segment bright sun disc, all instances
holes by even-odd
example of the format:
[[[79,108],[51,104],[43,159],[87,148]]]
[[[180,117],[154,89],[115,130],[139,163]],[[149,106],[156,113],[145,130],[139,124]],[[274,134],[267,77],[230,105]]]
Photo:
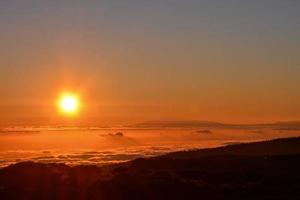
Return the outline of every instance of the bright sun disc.
[[[61,111],[63,111],[65,113],[73,114],[77,112],[79,105],[79,101],[77,97],[72,95],[66,95],[62,97],[59,104],[60,106]]]

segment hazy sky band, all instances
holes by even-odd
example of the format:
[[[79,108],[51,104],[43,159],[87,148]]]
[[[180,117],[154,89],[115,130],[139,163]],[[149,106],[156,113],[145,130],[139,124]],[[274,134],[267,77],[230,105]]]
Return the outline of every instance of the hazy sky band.
[[[87,109],[80,121],[83,123],[90,120],[110,122],[158,119],[203,119],[240,122],[253,121],[287,120],[300,118],[300,88],[298,87],[300,78],[299,37],[300,25],[300,2],[295,0],[277,1],[205,1],[193,0],[181,1],[177,0],[163,1],[130,0],[114,1],[35,1],[31,0],[25,1],[10,0],[0,2],[0,25],[1,29],[0,42],[0,118],[2,123],[29,122],[38,119],[42,122],[59,121],[53,113],[53,101],[61,90],[68,88],[81,92],[85,97]]]

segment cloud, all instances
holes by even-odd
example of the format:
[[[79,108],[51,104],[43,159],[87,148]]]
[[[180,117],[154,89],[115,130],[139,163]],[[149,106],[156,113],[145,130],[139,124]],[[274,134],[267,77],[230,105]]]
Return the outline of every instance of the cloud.
[[[247,132],[251,133],[258,134],[265,134],[266,132],[262,130],[250,130]]]
[[[0,129],[0,134],[1,136],[10,135],[29,135],[36,134],[40,133],[40,131],[34,130],[18,130],[4,129]]]
[[[113,134],[111,133],[109,133],[108,136],[112,136],[123,137],[125,135],[121,132],[117,132]]]
[[[277,131],[283,132],[286,131],[300,131],[300,127],[282,127],[280,128],[276,128],[272,130]]]
[[[222,144],[226,146],[231,145],[238,145],[243,143],[241,142],[227,142],[225,143]]]
[[[140,128],[183,128],[200,127],[223,127],[224,125],[220,123],[216,122],[204,121],[198,121],[189,120],[185,121],[150,121],[136,124],[131,127]]]
[[[210,130],[197,130],[199,131],[195,131],[195,133],[204,134],[212,134],[212,131]]]
[[[64,163],[71,166],[82,165],[97,165],[99,166],[107,164],[114,163],[124,162],[138,158],[155,156],[167,153],[174,151],[174,149],[179,150],[191,149],[191,146],[187,144],[187,146],[183,145],[175,146],[128,146],[119,148],[115,148],[110,150],[107,149],[102,151],[100,150],[81,150],[68,152],[58,151],[32,151],[14,151],[0,152],[1,161],[0,162],[0,168],[19,162],[28,161],[33,161],[43,163]],[[111,140],[119,140],[126,143],[129,139],[125,136],[116,136],[116,134],[112,134],[115,136],[107,136],[105,137]]]

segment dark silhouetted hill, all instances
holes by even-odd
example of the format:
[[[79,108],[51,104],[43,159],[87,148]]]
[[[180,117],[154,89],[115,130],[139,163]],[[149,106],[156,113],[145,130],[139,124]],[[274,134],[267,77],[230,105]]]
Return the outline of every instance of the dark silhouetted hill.
[[[170,153],[162,157],[177,158],[188,159],[193,158],[197,158],[205,156],[218,155],[230,155],[251,156],[255,156],[253,155],[260,156],[281,155],[300,154],[300,137],[295,138],[288,138],[276,139],[268,141],[257,142],[249,143],[244,143],[229,145],[222,147],[189,151],[185,151]]]
[[[80,166],[72,167],[62,164],[44,164],[29,162],[15,164],[0,170],[0,199],[34,199],[39,200],[72,199],[100,199],[117,200],[126,199],[130,200],[141,199],[145,200],[168,199],[300,199],[300,138],[288,138],[256,143],[240,144],[217,148],[173,153],[148,159],[137,159],[126,163],[113,165],[99,168],[95,166]]]

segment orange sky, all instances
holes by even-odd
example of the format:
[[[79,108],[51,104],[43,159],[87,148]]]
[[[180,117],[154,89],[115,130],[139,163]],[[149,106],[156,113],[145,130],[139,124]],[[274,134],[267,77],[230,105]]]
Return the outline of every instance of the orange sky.
[[[1,45],[0,50],[0,125],[12,125],[19,124],[28,125],[65,124],[100,125],[133,123],[148,120],[207,120],[236,123],[248,123],[295,120],[300,119],[300,87],[298,87],[300,78],[299,39],[299,3],[294,1],[276,1],[271,5],[258,1],[250,1],[244,4],[231,1],[224,3],[220,2],[174,1],[173,5],[160,2],[151,4],[147,1],[121,3],[111,2],[93,2],[70,4],[59,1],[42,1],[38,3],[30,0],[23,3],[12,0],[0,6],[2,32],[0,38]],[[77,118],[70,118],[58,114],[54,103],[62,91],[68,91],[79,94],[82,98],[83,108]]]

